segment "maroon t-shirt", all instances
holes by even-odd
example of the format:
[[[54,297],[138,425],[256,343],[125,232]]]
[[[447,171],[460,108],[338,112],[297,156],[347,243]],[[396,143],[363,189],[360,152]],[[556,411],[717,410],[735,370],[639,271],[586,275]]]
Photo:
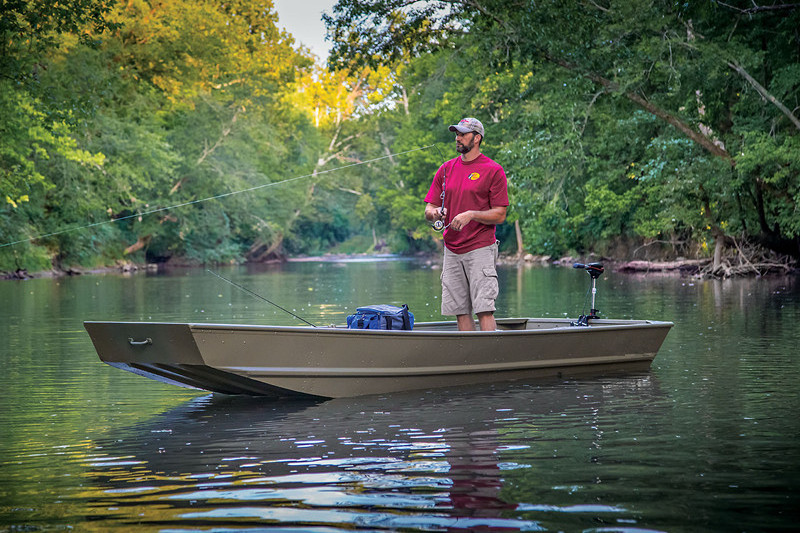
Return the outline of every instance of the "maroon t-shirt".
[[[460,213],[470,210],[484,211],[494,207],[509,205],[506,176],[502,166],[481,153],[477,158],[469,162],[463,162],[460,156],[447,162],[438,169],[425,199],[426,203],[441,206],[442,183],[444,178],[445,193],[444,206],[448,211],[444,222],[447,226],[452,219]],[[444,242],[448,249],[455,253],[461,254],[493,244],[496,240],[495,225],[486,225],[472,220],[459,232],[448,228],[444,230]]]

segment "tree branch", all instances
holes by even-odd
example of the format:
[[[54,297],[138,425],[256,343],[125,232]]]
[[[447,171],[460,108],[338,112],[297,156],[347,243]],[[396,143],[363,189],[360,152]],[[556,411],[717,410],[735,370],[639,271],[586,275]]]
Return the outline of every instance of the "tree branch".
[[[754,5],[753,7],[745,9],[739,8],[720,1],[716,2],[720,5],[743,14],[747,14],[749,15],[764,11],[774,11],[791,10],[800,8],[800,4],[780,4],[768,6],[762,6]]]
[[[589,4],[602,11],[607,13],[611,11],[610,9],[602,6],[598,4],[594,1],[593,0],[589,0]]]
[[[769,101],[779,109],[795,126],[800,131],[800,120],[783,104],[772,95],[742,67],[738,64],[730,60],[727,65],[734,70],[747,80],[765,100]]]
[[[580,137],[582,137],[587,126],[590,113],[591,109],[596,101],[606,90],[601,90],[596,93],[591,100],[587,107],[586,112],[584,116],[584,121],[580,131]]]
[[[207,143],[201,155],[196,162],[196,166],[200,166],[208,156],[212,154],[223,142],[230,133],[234,123],[237,121],[238,115],[242,109],[241,107],[237,107],[235,110],[229,125],[223,126],[220,137],[216,141],[213,146],[209,147]]]
[[[704,135],[695,131],[687,124],[675,116],[653,104],[640,95],[630,91],[623,91],[623,95],[655,116],[672,125],[711,154],[728,162],[731,166],[735,166],[735,161],[725,149],[717,145],[710,139]],[[594,73],[583,73],[583,76],[595,82],[612,91],[619,92],[621,88],[619,84]],[[561,59],[555,58],[546,53],[544,53],[546,59],[572,71],[581,72],[578,67]]]

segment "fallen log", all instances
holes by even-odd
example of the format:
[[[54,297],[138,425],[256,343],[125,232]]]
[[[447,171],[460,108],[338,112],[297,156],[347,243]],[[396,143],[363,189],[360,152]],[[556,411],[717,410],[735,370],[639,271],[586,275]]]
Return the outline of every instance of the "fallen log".
[[[617,266],[616,270],[619,272],[650,272],[659,271],[663,272],[668,271],[697,272],[704,266],[710,263],[710,259],[704,259],[690,260],[685,260],[656,262],[640,260],[628,261]]]

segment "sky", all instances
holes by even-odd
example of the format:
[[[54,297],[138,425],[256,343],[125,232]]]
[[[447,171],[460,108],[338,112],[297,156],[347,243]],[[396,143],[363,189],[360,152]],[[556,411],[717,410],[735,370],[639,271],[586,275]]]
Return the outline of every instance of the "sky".
[[[330,13],[337,0],[274,0],[274,5],[279,18],[278,26],[285,29],[292,34],[297,42],[307,46],[324,62],[327,58],[331,43],[325,41],[325,27],[321,19],[323,11]]]

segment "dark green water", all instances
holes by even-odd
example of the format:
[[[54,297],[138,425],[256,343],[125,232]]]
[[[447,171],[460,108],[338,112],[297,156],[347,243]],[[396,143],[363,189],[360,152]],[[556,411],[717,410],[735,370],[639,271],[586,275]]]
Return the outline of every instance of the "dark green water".
[[[800,284],[797,278],[709,281],[609,273],[600,281],[597,306],[605,317],[669,320],[675,324],[649,373],[581,380],[500,384],[318,402],[277,403],[260,399],[206,394],[157,383],[101,364],[82,325],[83,320],[168,321],[297,324],[295,319],[197,269],[164,275],[98,276],[0,283],[0,361],[4,375],[0,406],[0,531],[104,531],[110,529],[152,531],[280,529],[284,531],[383,530],[434,531],[797,531],[800,484]],[[438,270],[413,262],[365,262],[361,263],[298,263],[261,269],[223,269],[219,272],[317,324],[340,323],[358,304],[407,302],[418,321],[439,319]],[[583,311],[589,276],[571,269],[502,267],[498,316],[576,316]]]

